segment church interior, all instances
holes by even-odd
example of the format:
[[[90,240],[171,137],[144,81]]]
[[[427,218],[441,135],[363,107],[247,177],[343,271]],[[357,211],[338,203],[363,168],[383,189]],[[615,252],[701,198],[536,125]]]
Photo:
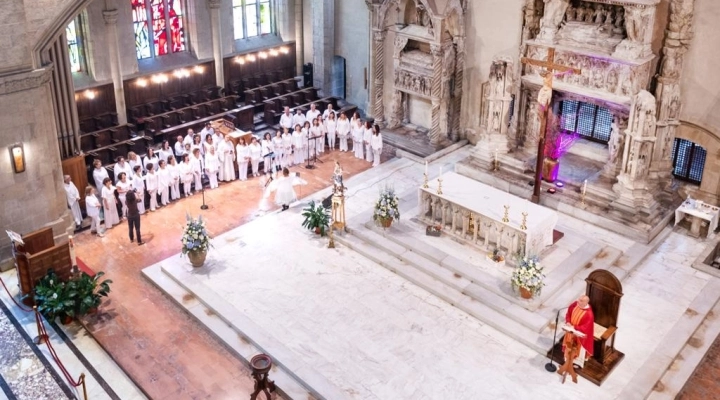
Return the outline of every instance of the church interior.
[[[713,0],[10,0],[0,4],[0,130],[2,203],[0,249],[0,399],[521,399],[720,399],[720,77],[714,66],[720,64],[720,2]]]

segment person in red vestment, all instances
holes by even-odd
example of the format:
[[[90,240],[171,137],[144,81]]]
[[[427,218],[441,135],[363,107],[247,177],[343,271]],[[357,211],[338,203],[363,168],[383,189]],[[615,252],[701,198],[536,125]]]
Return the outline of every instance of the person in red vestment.
[[[594,335],[594,317],[592,309],[589,304],[589,297],[584,295],[571,304],[568,309],[565,320],[567,326],[572,326],[578,333],[576,334],[582,347],[580,353],[575,362],[582,367],[586,359],[593,355]]]

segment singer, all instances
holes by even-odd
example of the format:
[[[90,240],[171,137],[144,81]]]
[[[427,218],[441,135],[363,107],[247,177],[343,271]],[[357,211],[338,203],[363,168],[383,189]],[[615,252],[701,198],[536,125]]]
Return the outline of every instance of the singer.
[[[593,355],[594,333],[594,315],[592,309],[589,304],[589,297],[584,295],[569,306],[566,316],[566,325],[563,329],[567,331],[566,335],[574,334],[569,331],[574,330],[577,337],[581,345],[577,357],[573,357],[574,363],[578,365],[582,368],[586,359]],[[563,345],[563,353],[568,355],[567,349]],[[566,364],[571,361],[566,359]]]

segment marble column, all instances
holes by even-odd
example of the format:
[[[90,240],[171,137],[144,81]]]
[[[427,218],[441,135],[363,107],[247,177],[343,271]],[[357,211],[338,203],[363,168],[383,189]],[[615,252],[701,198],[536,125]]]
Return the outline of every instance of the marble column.
[[[465,54],[465,39],[461,37],[454,38],[457,57],[456,62],[456,68],[454,84],[454,91],[450,94],[453,96],[452,123],[451,132],[453,142],[461,139],[464,135],[461,131],[461,113],[464,78]]]
[[[374,120],[379,126],[384,126],[385,117],[383,96],[384,92],[384,52],[385,46],[384,42],[386,35],[386,31],[373,30],[372,57],[372,92],[371,97],[373,102],[372,109]]]
[[[103,17],[106,24],[108,35],[108,49],[110,62],[111,74],[113,83],[115,99],[117,118],[120,125],[127,123],[127,118],[123,83],[119,49],[117,27],[118,9],[103,10]]]
[[[212,34],[213,52],[215,71],[216,85],[223,88],[225,87],[224,71],[222,45],[221,23],[220,8],[222,1],[220,0],[207,0],[207,4],[210,16],[210,22]]]
[[[443,56],[442,47],[436,44],[432,44],[430,46],[433,59],[433,70],[431,96],[431,125],[429,134],[430,140],[432,144],[438,144],[441,142],[440,117],[440,111],[441,102],[443,77],[442,76],[442,66]]]
[[[296,51],[296,55],[297,75],[303,75],[304,55],[304,45],[303,22],[304,24],[303,15],[303,0],[295,0],[295,33]]]
[[[334,37],[335,37],[334,20],[334,0],[311,0],[312,7],[313,39],[313,85],[323,90],[326,96],[329,94],[331,88],[332,72],[332,67],[335,48]]]

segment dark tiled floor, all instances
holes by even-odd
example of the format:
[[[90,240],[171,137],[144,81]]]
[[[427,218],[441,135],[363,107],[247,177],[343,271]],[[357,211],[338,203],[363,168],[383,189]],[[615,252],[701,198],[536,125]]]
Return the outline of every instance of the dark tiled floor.
[[[142,217],[142,233],[146,245],[138,246],[129,242],[126,222],[109,230],[103,239],[92,236],[87,231],[76,236],[77,254],[94,271],[105,271],[114,282],[110,299],[105,302],[96,315],[86,321],[87,327],[96,339],[144,392],[153,399],[227,399],[246,398],[253,390],[253,382],[246,367],[190,316],[175,305],[141,275],[141,269],[178,253],[186,212],[195,216],[202,214],[213,237],[243,224],[259,215],[258,208],[262,194],[261,179],[255,178],[245,182],[235,181],[213,190],[206,190],[205,199],[210,208],[201,212],[202,197],[198,194],[178,201]],[[302,197],[329,186],[335,158],[341,163],[347,177],[371,168],[369,163],[355,159],[351,153],[341,153],[336,151],[322,156],[325,163],[318,163],[314,171],[299,167],[292,168],[292,172],[299,172],[309,184],[300,189],[298,196]]]

